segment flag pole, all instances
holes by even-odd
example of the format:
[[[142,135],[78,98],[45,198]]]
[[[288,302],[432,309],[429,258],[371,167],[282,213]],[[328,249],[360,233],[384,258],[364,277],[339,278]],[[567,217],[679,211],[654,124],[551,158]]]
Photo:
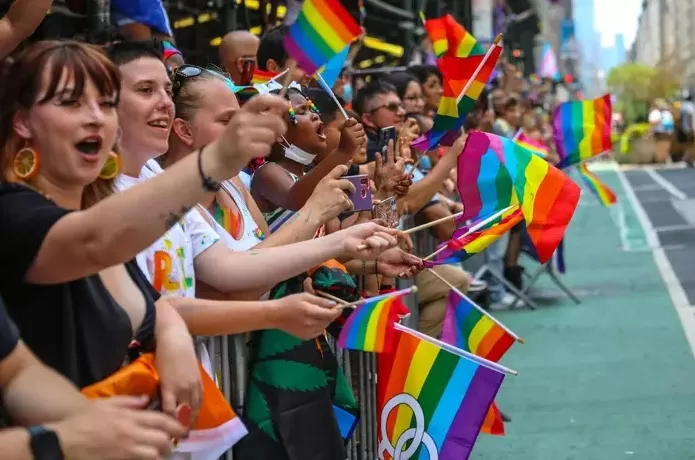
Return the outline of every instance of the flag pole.
[[[351,302],[347,302],[344,300],[323,291],[316,291],[316,294],[320,296],[336,302],[339,304],[336,308],[344,309],[345,308],[354,308],[368,301],[378,301],[398,296],[403,296],[415,293],[417,293],[418,289],[416,285],[414,285],[408,288],[379,295]]]
[[[467,301],[473,306],[482,314],[488,317],[488,318],[499,326],[515,339],[517,341],[523,344],[526,342],[495,318],[462,292],[455,286],[443,277],[433,269],[428,269],[431,274],[433,275],[445,284],[458,295]]]
[[[501,373],[517,376],[519,372],[465,351],[444,342],[402,325],[398,323],[394,323],[394,328],[401,331],[433,344],[453,354],[473,361],[483,366]]]
[[[405,234],[411,234],[437,225],[447,221],[459,218],[463,215],[463,211],[455,214],[449,215],[435,220],[406,230],[401,233]]]
[[[496,46],[501,46],[498,44],[502,41],[503,34],[499,33],[495,39],[492,46],[488,49],[485,55],[471,76],[466,83],[463,89],[457,98],[457,107],[473,83],[491,55]]]
[[[330,96],[338,108],[346,121],[350,118],[345,110],[338,100],[332,89],[327,84],[320,72],[316,72],[315,76],[318,80],[319,84]]]

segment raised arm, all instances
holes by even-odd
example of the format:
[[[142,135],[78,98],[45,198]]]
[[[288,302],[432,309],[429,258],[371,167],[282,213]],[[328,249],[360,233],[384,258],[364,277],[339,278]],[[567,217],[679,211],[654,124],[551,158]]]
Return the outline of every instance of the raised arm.
[[[343,230],[324,237],[279,247],[254,250],[247,252],[234,252],[226,248],[222,243],[218,242],[194,259],[196,277],[220,292],[227,293],[235,291],[248,290],[272,285],[315,267],[328,260],[342,257],[372,260],[385,250],[396,245],[397,230],[381,227],[373,223],[367,223]],[[366,249],[357,249],[364,244]]]
[[[31,35],[39,26],[51,7],[52,0],[15,0],[11,5],[6,15],[0,19],[0,59],[4,58],[13,51],[20,43]]]
[[[279,116],[261,115],[261,110],[286,110],[287,102],[277,96],[265,95],[253,98],[230,123],[219,139],[200,151],[182,160],[156,177],[121,193],[116,194],[86,210],[65,215],[51,226],[26,276],[27,281],[38,284],[60,283],[80,278],[131,259],[154,242],[181,219],[196,203],[206,200],[214,189],[211,184],[235,175],[246,165],[252,156],[267,156],[273,141],[287,129]]]

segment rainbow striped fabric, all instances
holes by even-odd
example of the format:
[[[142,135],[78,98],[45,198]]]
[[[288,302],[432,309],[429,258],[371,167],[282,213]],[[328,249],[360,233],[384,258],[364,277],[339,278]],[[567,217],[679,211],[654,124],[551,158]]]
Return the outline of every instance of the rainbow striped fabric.
[[[602,205],[606,207],[609,207],[613,205],[617,202],[617,197],[615,193],[596,176],[593,172],[589,170],[588,165],[584,162],[577,164],[580,174],[588,187],[599,200]]]
[[[358,37],[362,33],[362,29],[357,22],[342,5],[339,0],[305,0],[300,13],[296,20],[290,27],[284,40],[284,45],[289,56],[295,59],[298,66],[308,73],[313,74]]]
[[[468,459],[492,403],[504,378],[504,374],[471,360],[448,351],[432,342],[423,340],[408,332],[396,331],[398,335],[397,352],[378,356],[377,406],[379,411],[378,458],[388,460],[411,458],[416,459],[463,460]]]
[[[266,84],[272,79],[279,75],[278,73],[270,71],[264,71],[259,69],[255,69],[253,74],[251,83],[255,85],[256,84]]]
[[[610,93],[592,100],[571,101],[560,104],[553,113],[552,123],[557,152],[561,159],[558,168],[564,168],[581,162],[609,151],[612,147],[611,136],[612,104]]]
[[[441,252],[431,261],[425,261],[428,267],[439,265],[460,263],[480,253],[524,219],[523,213],[518,205],[511,207],[497,219],[489,224],[484,228],[470,233],[467,226],[456,230],[451,240],[445,243],[446,248]]]
[[[341,348],[346,349],[380,353],[386,351],[392,351],[394,333],[393,324],[399,319],[399,315],[407,314],[408,310],[402,302],[403,293],[394,292],[366,299],[364,303],[360,304],[348,318],[343,326],[337,343]]]
[[[472,34],[471,34],[449,14],[435,19],[426,19],[422,11],[420,14],[426,31],[433,47],[434,52],[437,58],[447,55],[458,57],[467,57],[470,55],[484,55],[485,51]]]
[[[458,160],[458,186],[464,206],[464,213],[461,219],[469,219],[491,214],[508,206],[519,203],[525,219],[527,231],[542,264],[548,261],[560,242],[579,202],[580,188],[561,171],[523,147],[515,144],[513,140],[486,133],[476,131],[468,134],[464,149]]]
[[[522,131],[519,135],[514,138],[514,142],[518,145],[528,150],[542,158],[547,158],[549,151],[548,147],[539,141],[533,139],[525,134]]]
[[[494,43],[488,55],[483,56],[477,55],[464,58],[445,56],[439,60],[439,67],[442,73],[444,81],[444,90],[432,129],[414,142],[412,146],[421,151],[433,150],[439,144],[450,146],[461,134],[461,130],[466,115],[473,110],[501,55],[502,47]],[[483,60],[486,60],[473,82],[462,96],[460,100],[458,99],[469,80]]]
[[[461,297],[454,290],[450,291],[441,337],[442,341],[491,361],[496,362],[509,350],[516,340],[509,332],[488,315],[485,314],[468,299]],[[504,435],[504,424],[498,409],[493,402],[482,428],[482,432],[487,434]]]

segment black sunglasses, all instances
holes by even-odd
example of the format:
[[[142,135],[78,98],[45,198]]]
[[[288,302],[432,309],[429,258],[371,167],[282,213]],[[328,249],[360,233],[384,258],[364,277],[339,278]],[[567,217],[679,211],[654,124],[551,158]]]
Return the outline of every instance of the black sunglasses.
[[[172,85],[172,97],[175,98],[177,97],[183,85],[183,82],[187,79],[194,78],[199,76],[203,73],[205,69],[194,65],[187,64],[179,67],[173,70],[171,75]]]

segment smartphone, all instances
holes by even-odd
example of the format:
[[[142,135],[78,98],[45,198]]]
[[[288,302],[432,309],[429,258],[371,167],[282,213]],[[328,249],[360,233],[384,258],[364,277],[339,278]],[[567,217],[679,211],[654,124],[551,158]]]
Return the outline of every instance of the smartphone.
[[[397,228],[399,224],[399,218],[397,208],[396,197],[391,197],[374,204],[372,211],[374,219],[382,219],[389,228]]]
[[[385,155],[387,150],[388,142],[392,139],[395,143],[396,135],[396,130],[394,126],[391,126],[380,129],[378,137],[378,147],[377,151],[381,153],[385,162],[386,158]]]
[[[349,199],[353,202],[354,207],[354,211],[364,211],[372,209],[372,198],[370,184],[368,175],[364,174],[363,175],[345,176],[342,178],[351,182],[355,187],[355,191],[349,195]]]

